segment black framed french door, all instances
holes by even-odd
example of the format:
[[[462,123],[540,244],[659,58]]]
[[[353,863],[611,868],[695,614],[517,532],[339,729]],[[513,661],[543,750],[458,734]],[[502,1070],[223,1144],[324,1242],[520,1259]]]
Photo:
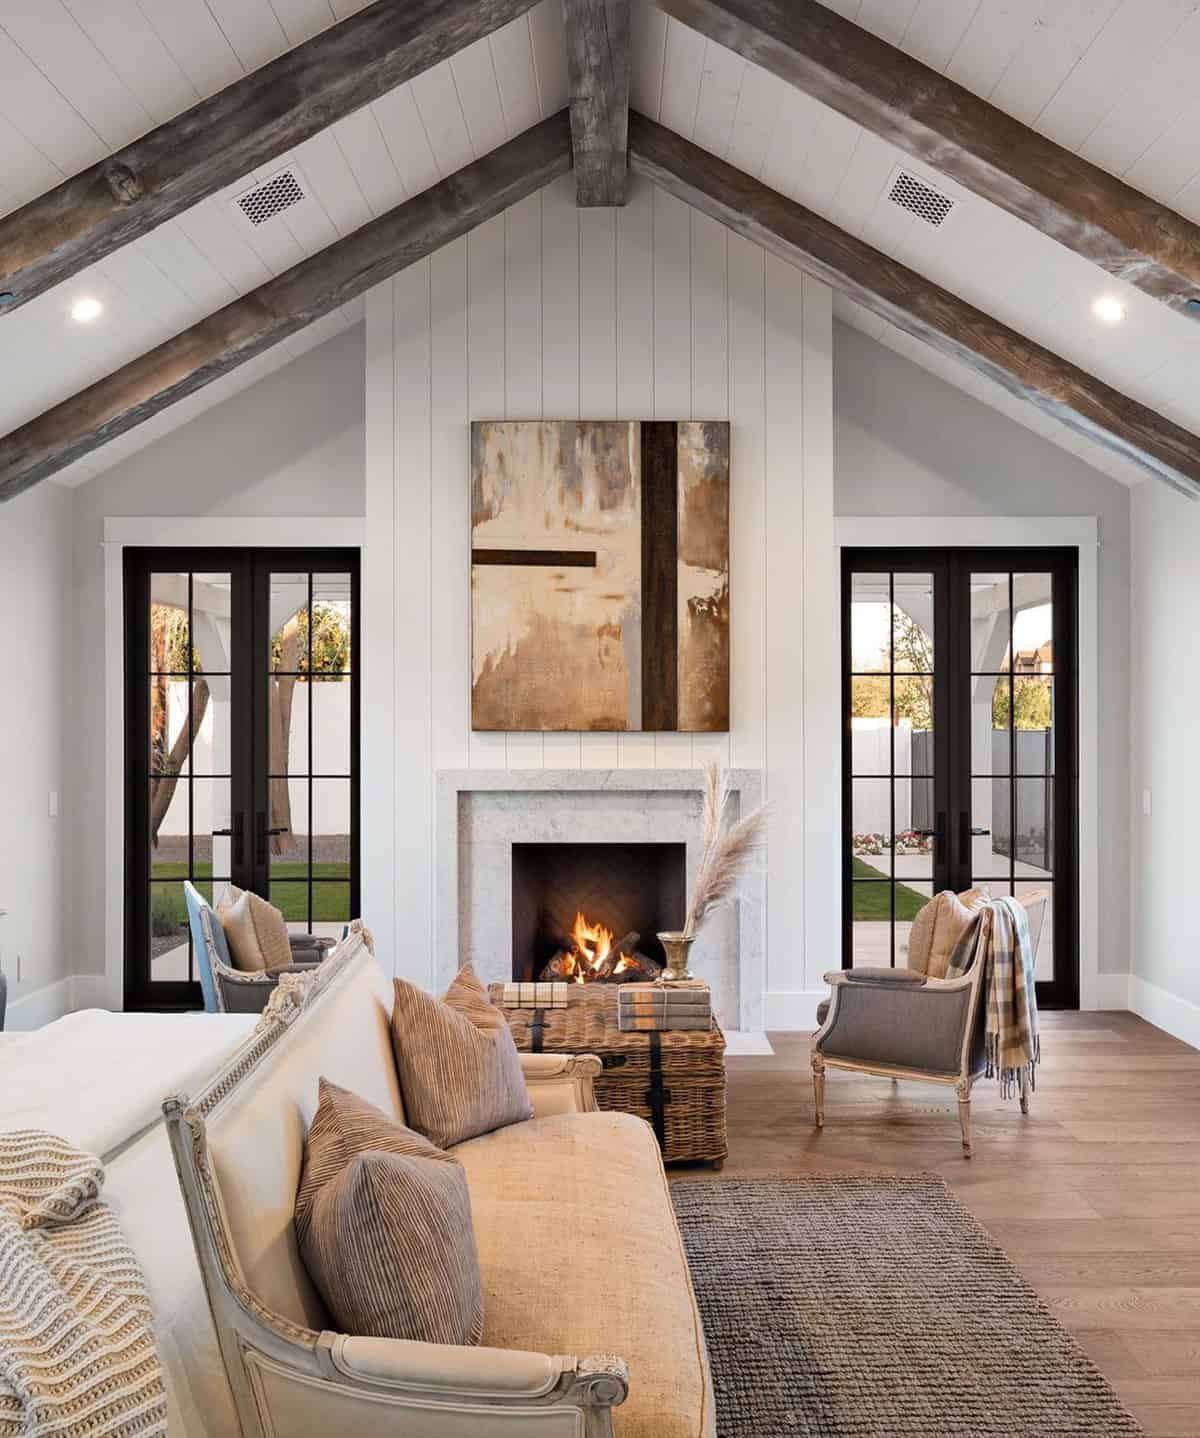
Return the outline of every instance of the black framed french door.
[[[359,555],[357,550],[127,549],[124,555],[126,632],[125,861],[125,999],[127,1008],[192,1007],[202,1001],[181,885],[188,878],[215,906],[231,884],[257,892],[281,909],[292,931],[336,935],[359,910]]]
[[[1078,821],[1077,550],[1064,548],[992,549],[845,549],[842,573],[843,762],[843,964],[904,964],[912,918],[929,897],[942,890],[985,886],[994,897],[1047,890],[1051,901],[1037,956],[1038,1001],[1047,1006],[1078,1006]]]

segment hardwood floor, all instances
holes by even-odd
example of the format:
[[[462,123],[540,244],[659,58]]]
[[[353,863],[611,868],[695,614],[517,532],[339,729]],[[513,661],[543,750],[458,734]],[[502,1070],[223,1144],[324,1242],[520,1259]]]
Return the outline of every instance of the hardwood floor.
[[[1196,1438],[1200,1433],[1200,1053],[1127,1013],[1043,1014],[1043,1060],[1028,1119],[1014,1102],[1002,1104],[997,1085],[983,1079],[973,1093],[974,1158],[962,1159],[954,1093],[930,1085],[902,1084],[829,1070],[826,1089],[826,1127],[819,1133],[814,1127],[807,1036],[772,1035],[776,1056],[728,1060],[730,1153],[724,1176],[806,1172],[924,1170],[940,1173],[994,1236],[1092,1357],[1152,1438]],[[685,1182],[692,1171],[673,1170],[673,1176]]]

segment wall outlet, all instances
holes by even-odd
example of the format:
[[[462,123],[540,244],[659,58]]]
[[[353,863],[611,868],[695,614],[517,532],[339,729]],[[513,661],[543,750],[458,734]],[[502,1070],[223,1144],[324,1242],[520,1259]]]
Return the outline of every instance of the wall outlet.
[[[1152,794],[1150,788],[1143,788],[1142,799],[1142,815],[1149,818],[1152,814]]]
[[[59,791],[50,791],[48,798],[48,812],[50,818],[57,818],[59,814]]]

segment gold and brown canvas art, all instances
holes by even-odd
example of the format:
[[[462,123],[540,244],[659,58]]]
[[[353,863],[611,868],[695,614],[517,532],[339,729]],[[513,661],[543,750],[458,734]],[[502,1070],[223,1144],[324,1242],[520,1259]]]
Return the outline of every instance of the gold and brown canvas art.
[[[726,731],[729,726],[729,425],[711,421],[479,421],[472,424],[472,728],[494,731]]]

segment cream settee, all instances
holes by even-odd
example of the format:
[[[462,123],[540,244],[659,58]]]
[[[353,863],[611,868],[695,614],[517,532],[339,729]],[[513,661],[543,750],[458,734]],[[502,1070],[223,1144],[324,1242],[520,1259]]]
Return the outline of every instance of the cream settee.
[[[596,1112],[590,1086],[598,1060],[550,1055],[522,1056],[535,1117],[463,1144],[453,1151],[467,1172],[485,1293],[485,1329],[481,1347],[456,1347],[337,1334],[302,1265],[293,1231],[293,1203],[321,1074],[402,1120],[405,1116],[390,1047],[390,987],[360,931],[351,935],[311,979],[279,993],[252,1039],[194,1100],[174,1098],[164,1104],[167,1126],[233,1402],[245,1438],[309,1434],[384,1438],[710,1438],[715,1432],[713,1400],[702,1328],[658,1150],[649,1126],[633,1116]]]

